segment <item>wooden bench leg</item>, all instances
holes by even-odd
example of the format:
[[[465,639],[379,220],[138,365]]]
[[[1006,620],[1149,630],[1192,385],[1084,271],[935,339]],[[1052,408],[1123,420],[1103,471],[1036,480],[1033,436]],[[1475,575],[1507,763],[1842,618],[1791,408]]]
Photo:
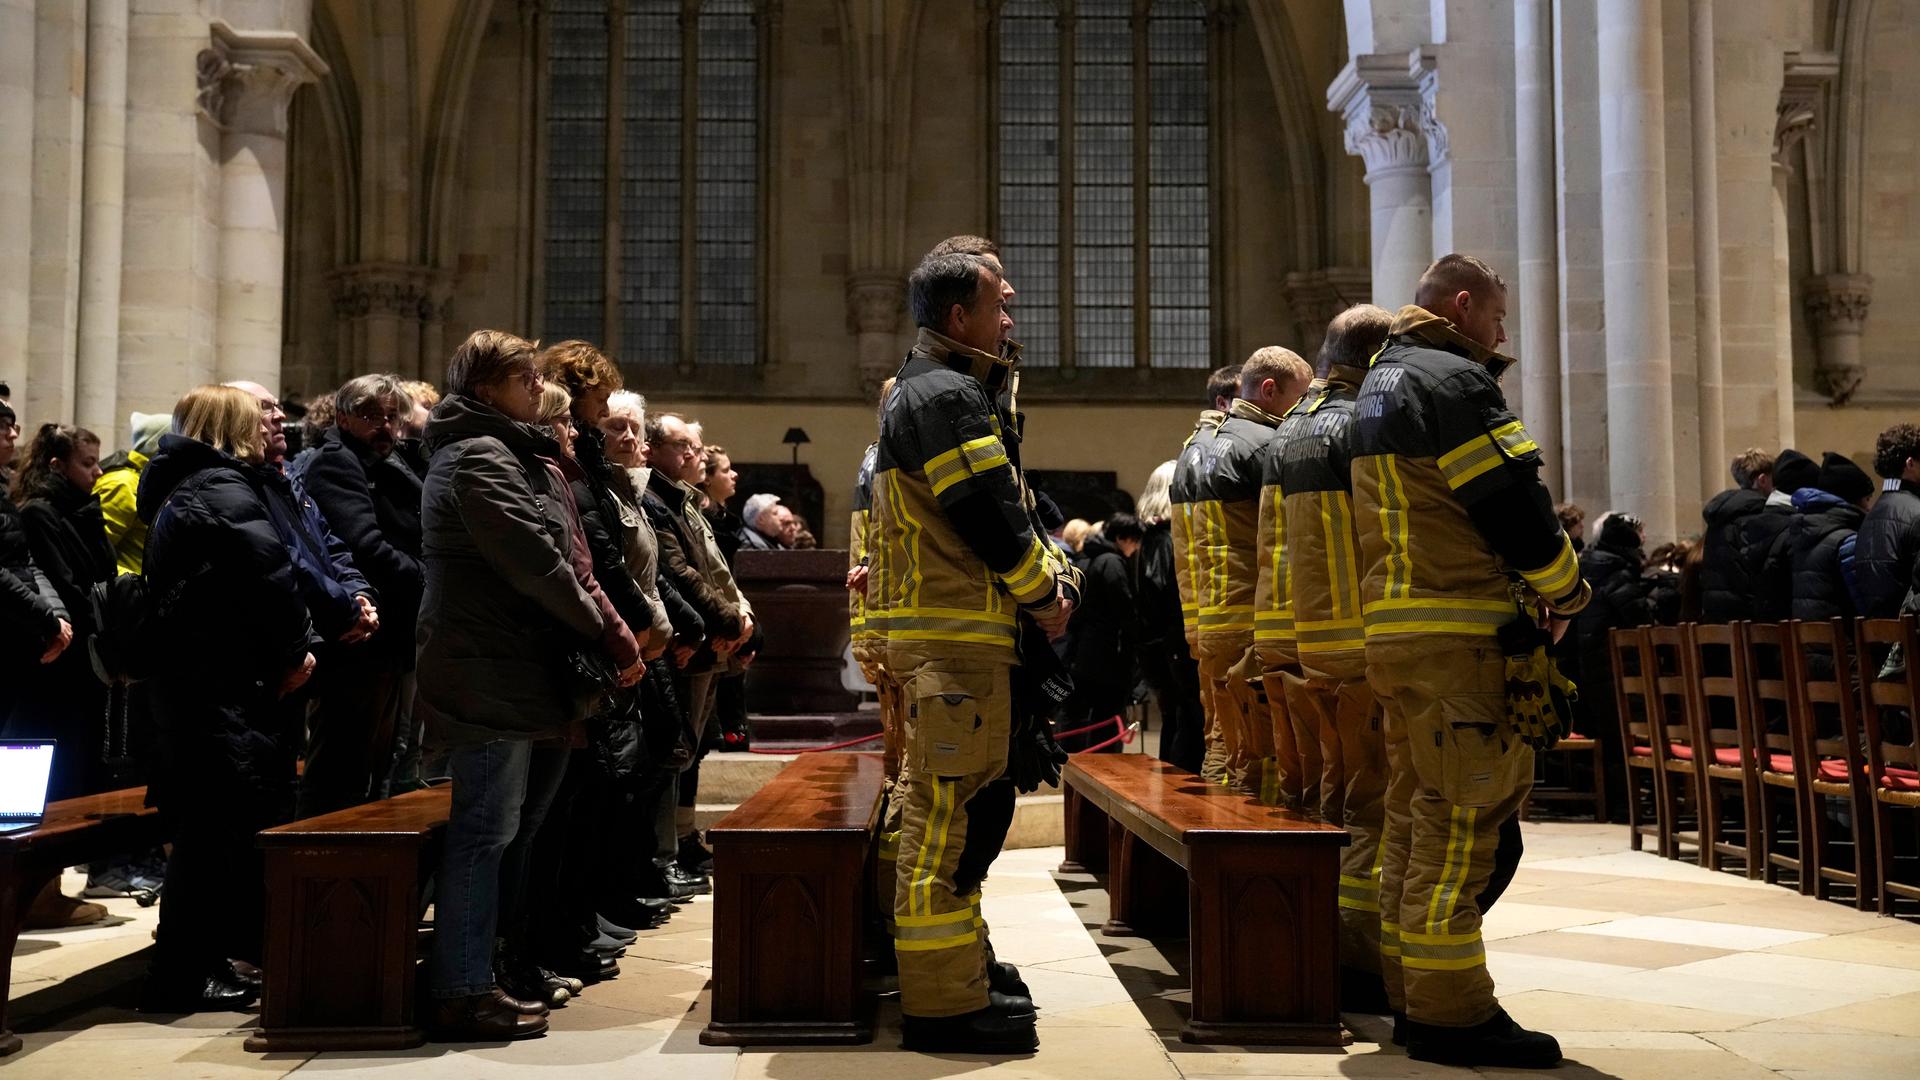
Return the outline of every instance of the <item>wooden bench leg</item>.
[[[1337,929],[1337,879],[1340,847],[1328,844],[1259,845],[1189,839],[1191,1013],[1181,1039],[1190,1043],[1341,1046],[1349,1041],[1338,1012]]]
[[[1065,851],[1059,873],[1096,874],[1108,870],[1107,815],[1071,783],[1063,785],[1064,839]]]
[[[698,1038],[704,1046],[847,1045],[871,1042],[873,1035],[872,1000],[860,987],[863,898],[859,895],[868,845],[833,834],[795,837],[783,842],[736,842],[715,833],[713,1018]]]
[[[0,961],[0,1013],[0,1056],[11,1055],[22,1048],[23,1041],[11,1031],[8,1001],[10,997],[12,962],[23,918],[34,899],[51,878],[51,873],[37,872],[18,866],[10,852],[0,852],[0,949],[4,949],[4,959]]]
[[[1104,936],[1173,936],[1187,931],[1187,883],[1183,869],[1119,824],[1110,821],[1108,854],[1110,917],[1101,929]]]

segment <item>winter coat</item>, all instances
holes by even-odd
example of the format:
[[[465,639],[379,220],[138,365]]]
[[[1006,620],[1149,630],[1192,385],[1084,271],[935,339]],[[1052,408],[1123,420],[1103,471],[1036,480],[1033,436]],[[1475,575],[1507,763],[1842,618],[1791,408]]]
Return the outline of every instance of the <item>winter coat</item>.
[[[1790,529],[1797,517],[1790,500],[1783,504],[1770,495],[1766,507],[1760,512],[1743,519],[1739,527],[1740,542],[1751,595],[1751,606],[1747,617],[1762,621],[1782,621],[1790,617],[1792,600],[1791,562],[1788,541]]]
[[[751,616],[751,608],[740,593],[707,522],[695,504],[693,490],[655,471],[650,472],[642,504],[654,528],[659,544],[659,559],[663,575],[671,579],[674,588],[701,618],[709,636],[720,638],[738,638],[743,618]]]
[[[358,570],[345,543],[332,530],[324,515],[296,480],[272,465],[258,465],[269,514],[288,548],[319,639],[332,643],[353,627],[359,616],[358,596],[364,594],[377,601],[377,593]]]
[[[733,533],[736,549],[763,550],[780,550],[781,545],[763,534],[753,527],[742,524]]]
[[[1136,608],[1126,559],[1101,536],[1089,535],[1075,561],[1082,569],[1081,604],[1075,608],[1070,625],[1070,642],[1064,658],[1074,682],[1080,704],[1091,709],[1090,719],[1101,720],[1125,708],[1135,681]]]
[[[66,607],[52,584],[33,562],[30,547],[17,505],[0,494],[0,677],[9,680],[18,670],[35,664],[57,634],[59,620],[69,617]],[[8,702],[0,698],[0,719],[5,716]]]
[[[1705,526],[1700,584],[1703,622],[1724,623],[1751,618],[1754,612],[1753,587],[1746,526],[1750,518],[1766,512],[1767,496],[1762,492],[1737,488],[1721,492],[1708,502],[1703,511]]]
[[[1857,532],[1865,517],[1864,511],[1834,495],[1816,488],[1803,488],[1792,496],[1798,516],[1787,534],[1792,583],[1791,618],[1802,620],[1821,620],[1852,617],[1859,613],[1853,582],[1853,566]]]
[[[416,622],[425,572],[421,556],[421,482],[405,464],[391,455],[385,457],[336,426],[325,431],[293,476],[316,504],[329,527],[349,551],[354,566],[378,595],[380,627],[370,645],[411,668]]]
[[[570,519],[571,546],[569,550],[569,560],[580,586],[593,601],[603,623],[599,641],[602,651],[616,670],[625,670],[640,661],[640,646],[611,598],[601,585],[596,573],[597,560],[589,544],[574,493],[577,487],[586,487],[585,476],[576,462],[563,456],[545,458],[545,463],[556,484],[557,496],[564,503]],[[626,577],[624,565],[616,560],[609,568],[617,576]]]
[[[116,576],[115,554],[106,537],[100,503],[91,493],[63,483],[50,495],[32,498],[19,507],[19,516],[35,565],[43,572],[67,610],[77,638],[93,630],[88,597],[93,585]]]
[[[1580,556],[1580,570],[1593,589],[1593,600],[1573,619],[1571,630],[1581,677],[1568,673],[1576,682],[1592,688],[1590,692],[1611,694],[1609,640],[1612,629],[1644,626],[1655,622],[1650,580],[1642,575],[1644,556],[1639,548],[1625,549],[1599,542],[1587,546]]]
[[[574,572],[572,525],[559,484],[540,458],[559,453],[552,438],[530,425],[517,422],[478,400],[455,394],[446,396],[434,410],[424,437],[432,459],[423,490],[422,525],[426,579],[418,626],[417,708],[437,746],[453,749],[505,738],[526,739],[562,734],[571,723],[572,706],[563,681],[564,662],[572,650],[598,642],[606,624]]]
[[[595,428],[580,431],[575,446],[579,478],[573,482],[573,492],[594,564],[596,578],[635,637],[643,640],[643,648],[659,649],[671,638],[671,627],[657,588],[657,542],[638,505],[641,490],[630,471],[610,464],[604,456],[604,436]]]
[[[136,504],[140,519],[150,527],[142,565],[161,610],[157,648],[165,653],[150,687],[160,755],[155,777],[157,803],[214,798],[226,813],[250,813],[263,806],[290,809],[299,741],[298,712],[277,694],[281,681],[304,660],[312,634],[308,609],[293,559],[269,511],[268,470],[247,464],[202,442],[167,434],[141,477]]]
[[[1916,566],[1920,561],[1920,485],[1890,480],[1862,521],[1856,542],[1854,568],[1862,615],[1873,618],[1890,618],[1899,616],[1904,595],[1912,583]]]
[[[142,570],[147,527],[137,514],[137,493],[141,476],[149,460],[148,455],[130,449],[122,461],[109,467],[103,463],[106,470],[93,486],[93,494],[100,500],[106,536],[116,555],[117,572],[137,574]]]

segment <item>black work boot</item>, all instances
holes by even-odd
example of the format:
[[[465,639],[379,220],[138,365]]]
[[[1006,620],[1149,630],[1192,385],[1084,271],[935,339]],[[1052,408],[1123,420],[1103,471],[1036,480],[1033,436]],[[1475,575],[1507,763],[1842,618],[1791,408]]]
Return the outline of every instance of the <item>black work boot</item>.
[[[1012,996],[1031,999],[1031,992],[1014,965],[990,959],[987,968],[989,987],[993,991]]]
[[[1456,1066],[1487,1066],[1505,1068],[1552,1068],[1561,1061],[1561,1052],[1557,1040],[1552,1035],[1525,1030],[1501,1008],[1492,1019],[1471,1027],[1461,1028],[1434,1026],[1409,1019],[1406,1026],[1408,1056],[1416,1060]]]
[[[945,1017],[924,1017],[902,1015],[902,1049],[926,1053],[954,1053],[1016,1055],[1033,1053],[1039,1046],[1032,1012],[1013,1013],[1005,1007],[991,1005],[969,1013]]]

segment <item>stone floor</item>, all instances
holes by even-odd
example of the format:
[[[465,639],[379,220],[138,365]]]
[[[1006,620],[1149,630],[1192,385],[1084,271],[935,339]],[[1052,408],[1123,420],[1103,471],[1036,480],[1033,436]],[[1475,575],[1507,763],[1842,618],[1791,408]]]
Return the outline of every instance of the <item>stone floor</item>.
[[[1184,1012],[1185,942],[1101,937],[1107,897],[1090,878],[1053,874],[1061,852],[1042,848],[1009,852],[996,867],[986,900],[999,954],[1021,966],[1041,1007],[1042,1051],[1007,1063],[963,1056],[923,1057],[897,1051],[897,1010],[883,1004],[883,1030],[873,1046],[850,1051],[740,1052],[698,1045],[707,1012],[711,906],[703,900],[629,950],[620,976],[555,1014],[550,1036],[519,1044],[384,1053],[258,1056],[243,1051],[247,1014],[202,1015],[157,1025],[129,1010],[155,912],[114,900],[112,925],[23,937],[14,968],[13,1017],[26,1048],[0,1065],[20,1077],[264,1077],[336,1073],[425,1077],[539,1076],[565,1067],[573,1076],[668,1077],[674,1080],[838,1080],[850,1076],[927,1080],[993,1070],[996,1080],[1113,1080],[1272,1076],[1422,1077],[1462,1074],[1412,1061],[1386,1044],[1381,1020],[1354,1017],[1357,1039],[1345,1050],[1310,1052],[1186,1046],[1177,1039]],[[1490,961],[1508,1007],[1521,1022],[1557,1033],[1568,1055],[1561,1076],[1703,1079],[1920,1076],[1920,927],[1627,850],[1621,826],[1530,824],[1527,859],[1513,887],[1488,919]]]

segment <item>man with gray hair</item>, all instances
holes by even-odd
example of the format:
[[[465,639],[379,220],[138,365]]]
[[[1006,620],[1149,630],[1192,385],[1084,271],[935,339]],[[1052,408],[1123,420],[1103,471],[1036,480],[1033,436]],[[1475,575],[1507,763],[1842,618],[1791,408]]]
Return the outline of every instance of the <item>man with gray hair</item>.
[[[422,481],[394,452],[414,405],[394,375],[372,374],[351,379],[332,395],[334,424],[322,431],[299,479],[380,599],[384,620],[369,640],[341,649],[320,680],[300,794],[299,814],[308,817],[386,796],[397,742],[403,753],[417,758],[418,742],[413,722],[415,623],[424,585],[421,518]]]
[[[744,504],[741,516],[744,527],[740,531],[741,549],[776,550],[785,547],[783,528],[787,515],[780,513],[783,509],[779,496],[769,493],[761,493],[749,497]]]

